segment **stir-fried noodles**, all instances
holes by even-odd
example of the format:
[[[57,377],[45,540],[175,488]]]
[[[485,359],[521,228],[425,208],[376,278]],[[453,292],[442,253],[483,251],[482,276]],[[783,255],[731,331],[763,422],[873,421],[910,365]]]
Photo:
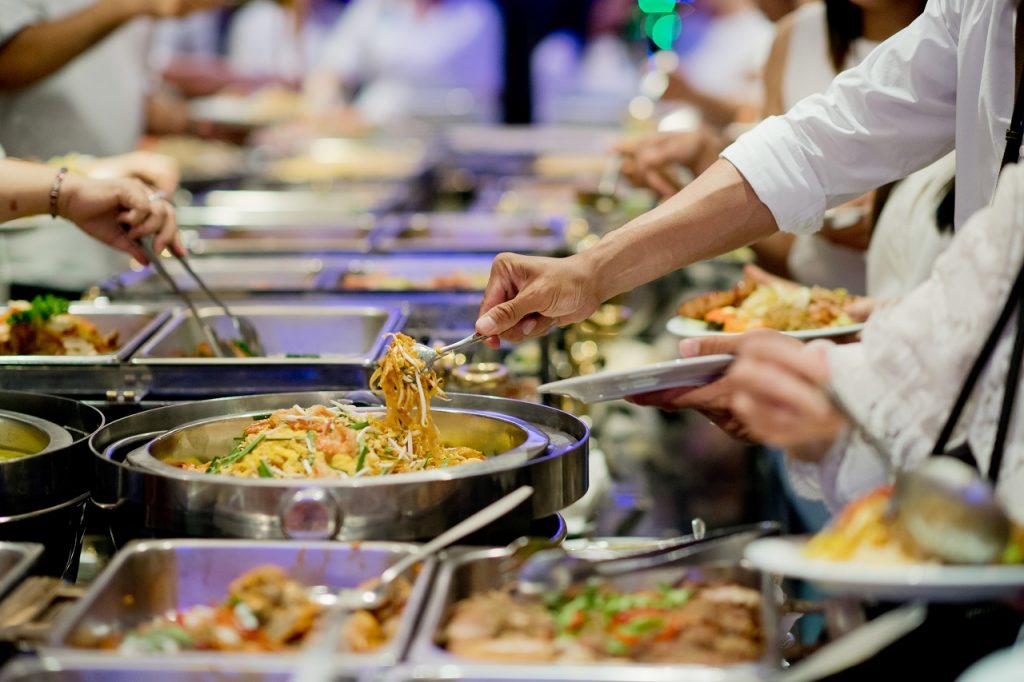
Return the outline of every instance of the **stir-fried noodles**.
[[[444,446],[430,411],[431,398],[444,398],[442,380],[432,371],[428,371],[415,352],[413,339],[397,333],[371,379],[371,387],[384,395],[386,410],[383,415],[370,414],[341,403],[283,409],[256,420],[246,428],[233,451],[208,462],[182,462],[178,465],[188,470],[235,476],[283,479],[323,478],[342,478],[406,473],[454,466],[484,459],[484,454],[472,448]]]

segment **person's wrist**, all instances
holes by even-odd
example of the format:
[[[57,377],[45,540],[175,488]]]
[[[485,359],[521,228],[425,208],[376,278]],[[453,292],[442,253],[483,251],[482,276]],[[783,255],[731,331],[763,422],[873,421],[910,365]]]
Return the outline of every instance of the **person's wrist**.
[[[83,183],[86,182],[85,178],[73,173],[69,173],[63,178],[56,203],[56,213],[58,217],[69,219],[70,214],[75,198],[81,190]]]
[[[585,273],[585,279],[592,288],[599,302],[605,302],[621,292],[615,279],[615,271],[611,264],[617,261],[614,240],[609,237],[605,237],[592,247],[572,257],[579,260],[581,272]]]
[[[133,18],[138,15],[150,14],[150,6],[153,4],[151,0],[105,0],[104,7],[109,13],[112,19],[119,23],[125,22]]]

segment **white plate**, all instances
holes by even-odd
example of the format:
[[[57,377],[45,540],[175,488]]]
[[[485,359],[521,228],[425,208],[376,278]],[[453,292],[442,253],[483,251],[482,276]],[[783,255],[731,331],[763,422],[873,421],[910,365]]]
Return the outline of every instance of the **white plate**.
[[[667,331],[682,338],[691,338],[711,336],[734,336],[739,333],[708,330],[705,322],[694,319],[677,316],[670,319],[666,326]],[[860,332],[864,327],[864,323],[857,323],[845,326],[782,332],[784,334],[802,340],[806,340],[844,336]]]
[[[802,552],[808,538],[800,537],[759,539],[747,546],[745,556],[754,566],[765,571],[807,581],[832,594],[895,601],[922,599],[938,602],[968,602],[1009,597],[1024,593],[1024,565],[955,566],[932,564],[877,564],[827,561],[808,558]]]
[[[678,359],[628,370],[604,372],[552,382],[539,387],[538,392],[567,395],[587,403],[599,402],[672,388],[704,386],[721,376],[733,359],[733,355],[711,355],[696,358]]]

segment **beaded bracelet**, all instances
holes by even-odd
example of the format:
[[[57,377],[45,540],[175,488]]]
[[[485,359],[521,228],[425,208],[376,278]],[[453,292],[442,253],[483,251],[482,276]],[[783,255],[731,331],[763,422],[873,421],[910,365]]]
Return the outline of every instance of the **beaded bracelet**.
[[[68,172],[68,168],[65,166],[60,168],[52,183],[49,195],[50,216],[54,219],[58,217],[58,202],[63,181]]]

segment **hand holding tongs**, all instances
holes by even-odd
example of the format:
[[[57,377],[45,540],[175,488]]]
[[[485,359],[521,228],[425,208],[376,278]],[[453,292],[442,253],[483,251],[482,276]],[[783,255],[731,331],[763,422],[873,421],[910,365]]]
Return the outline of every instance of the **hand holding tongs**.
[[[166,270],[159,255],[154,252],[150,243],[144,239],[138,239],[137,243],[158,274],[164,279],[176,295],[186,304],[215,356],[219,358],[229,357],[234,354],[231,346],[219,338],[215,331],[208,321],[201,317],[191,298],[180,288],[172,275]],[[198,286],[217,306],[221,308],[234,327],[236,332],[254,356],[264,356],[265,352],[255,328],[247,319],[234,315],[227,306],[206,284],[191,267],[186,257],[180,255],[171,250],[172,254]]]
[[[780,534],[780,526],[773,522],[762,523],[715,531],[702,535],[698,532],[680,538],[669,546],[625,557],[595,561],[574,557],[558,548],[537,552],[524,561],[518,570],[516,589],[521,594],[531,596],[562,592],[572,585],[593,578],[606,578],[696,562],[702,563],[723,559],[735,560],[742,555],[743,548],[752,541],[763,537]]]

